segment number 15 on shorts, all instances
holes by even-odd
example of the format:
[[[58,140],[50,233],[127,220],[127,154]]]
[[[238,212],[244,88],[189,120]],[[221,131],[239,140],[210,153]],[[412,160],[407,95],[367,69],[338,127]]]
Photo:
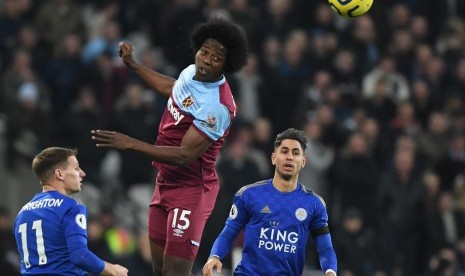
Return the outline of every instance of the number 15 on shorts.
[[[175,208],[173,211],[174,214],[173,215],[172,228],[177,228],[181,230],[185,230],[186,229],[190,226],[190,222],[188,218],[192,211],[188,210],[178,209],[180,208]]]

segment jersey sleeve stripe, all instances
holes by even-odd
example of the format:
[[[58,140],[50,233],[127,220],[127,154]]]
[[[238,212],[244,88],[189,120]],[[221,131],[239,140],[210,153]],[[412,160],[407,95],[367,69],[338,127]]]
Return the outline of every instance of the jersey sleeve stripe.
[[[268,180],[265,180],[261,181],[251,184],[244,186],[240,189],[239,190],[236,194],[237,196],[241,196],[244,192],[246,190],[250,188],[258,186],[265,185],[268,183]]]

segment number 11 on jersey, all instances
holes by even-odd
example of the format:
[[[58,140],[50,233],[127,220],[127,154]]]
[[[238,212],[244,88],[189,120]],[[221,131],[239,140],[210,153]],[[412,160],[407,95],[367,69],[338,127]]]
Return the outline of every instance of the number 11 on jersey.
[[[36,234],[36,241],[37,249],[39,260],[39,265],[43,265],[47,263],[47,258],[45,250],[42,227],[42,220],[35,220],[32,225],[32,229],[34,229]],[[23,260],[27,269],[31,266],[29,259],[29,252],[27,238],[27,223],[22,223],[24,224],[19,225],[18,231],[21,235],[21,239],[23,254]]]

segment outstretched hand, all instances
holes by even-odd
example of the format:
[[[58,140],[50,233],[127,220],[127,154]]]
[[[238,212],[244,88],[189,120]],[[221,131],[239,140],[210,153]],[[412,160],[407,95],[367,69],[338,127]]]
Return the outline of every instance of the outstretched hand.
[[[123,41],[119,43],[119,48],[118,52],[123,62],[126,66],[130,67],[131,64],[135,63],[134,51],[135,47],[131,44],[127,42]]]
[[[133,138],[121,133],[113,131],[101,130],[91,130],[92,138],[96,143],[97,147],[118,149],[122,150],[126,150],[131,148],[133,140]]]
[[[221,273],[222,263],[217,257],[211,257],[204,266],[202,272],[203,272],[203,276],[212,276],[213,274],[213,270],[216,266],[216,269],[217,273]]]

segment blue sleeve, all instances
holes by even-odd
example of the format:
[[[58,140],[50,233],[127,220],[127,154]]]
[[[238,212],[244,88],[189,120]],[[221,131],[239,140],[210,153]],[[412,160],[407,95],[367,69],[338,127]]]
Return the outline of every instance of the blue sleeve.
[[[241,229],[237,229],[233,227],[226,225],[220,234],[215,241],[212,248],[209,258],[213,256],[217,256],[220,260],[227,256],[231,249],[232,245],[235,240]]]
[[[314,215],[312,216],[312,220],[310,223],[310,229],[313,231],[317,230],[322,229],[328,226],[328,217],[327,212],[326,205],[322,197],[315,193],[314,194],[317,200],[314,200],[313,207],[313,211]]]
[[[92,273],[98,275],[104,270],[104,262],[92,253],[87,246],[87,210],[84,205],[77,203],[67,211],[63,220],[64,231],[71,260],[72,263],[84,270]]]
[[[87,246],[87,239],[80,235],[74,235],[67,238],[67,243],[70,254],[71,262],[80,268],[95,275],[99,275],[103,270],[105,265],[103,260],[102,260],[89,250]]]
[[[236,229],[241,229],[245,227],[249,220],[249,209],[247,206],[246,199],[247,195],[245,194],[236,194],[233,205],[232,206],[227,220],[226,223],[227,226],[230,226]]]
[[[319,255],[320,265],[324,273],[328,270],[332,270],[337,273],[337,260],[335,252],[333,246],[332,247],[331,237],[329,233],[325,234],[316,236],[314,238],[317,250]]]
[[[240,231],[242,230],[247,223],[249,219],[249,215],[247,209],[247,205],[244,199],[245,195],[237,193],[235,197],[234,202],[230,210],[229,216],[226,222],[226,224],[223,230],[215,241],[210,254],[210,257],[217,256],[222,259],[230,252],[232,245]]]

